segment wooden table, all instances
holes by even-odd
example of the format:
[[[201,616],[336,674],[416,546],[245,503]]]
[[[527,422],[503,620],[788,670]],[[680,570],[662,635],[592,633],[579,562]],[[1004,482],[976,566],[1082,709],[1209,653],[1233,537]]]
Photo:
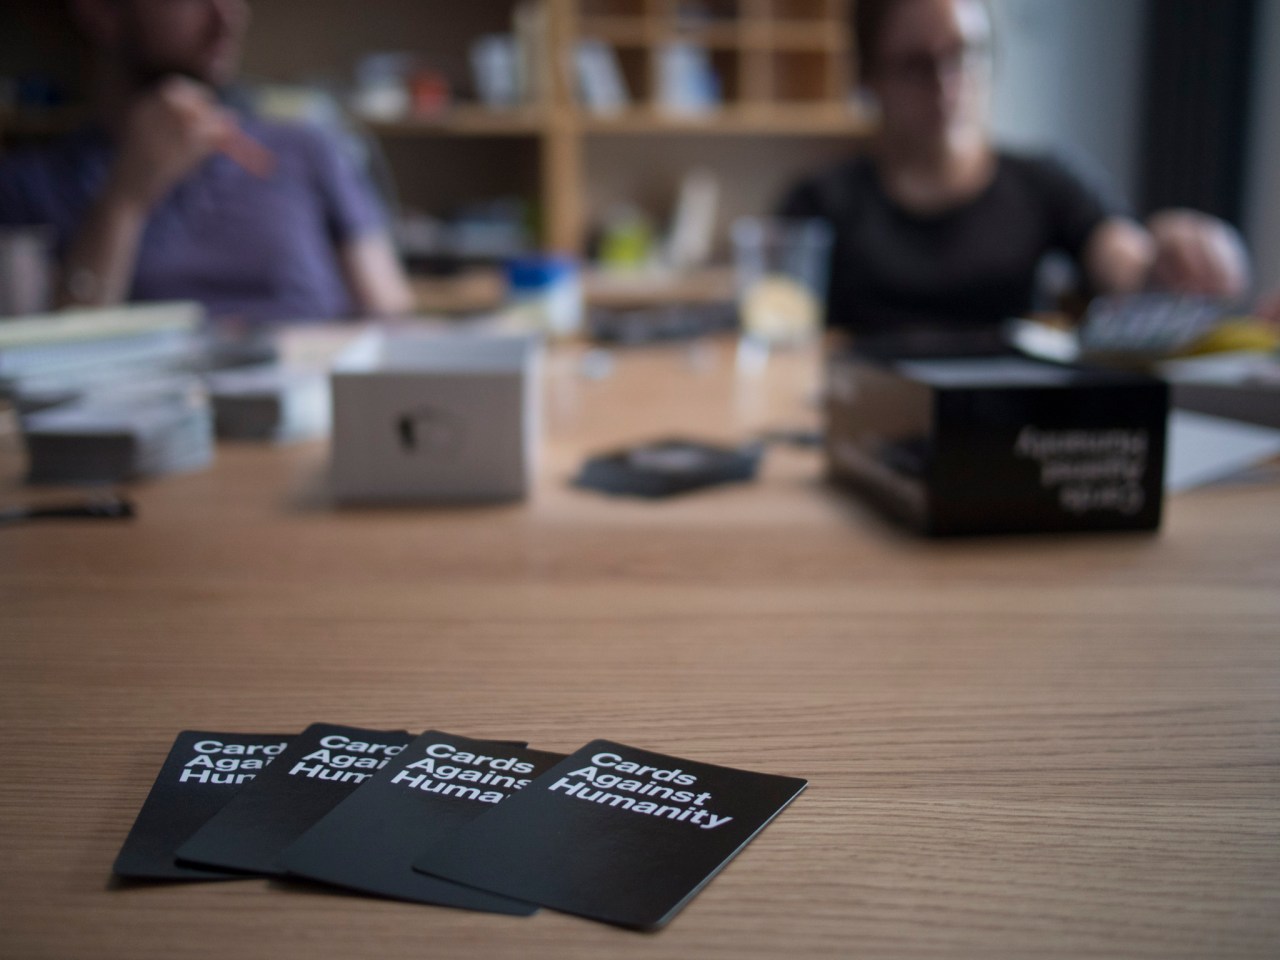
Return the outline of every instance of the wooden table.
[[[624,310],[677,305],[706,305],[732,302],[734,298],[734,276],[731,268],[719,267],[680,272],[664,271],[589,270],[582,277],[585,306]],[[416,276],[411,278],[416,308],[424,314],[460,315],[498,312],[504,305],[507,297],[507,280],[504,272],[497,268],[480,267],[447,277]]]
[[[324,446],[222,448],[214,470],[140,487],[137,523],[28,526],[0,532],[0,956],[16,958],[475,958],[1012,957],[1277,957],[1280,936],[1280,489],[1264,487],[1206,490],[1173,499],[1162,535],[926,542],[906,536],[822,484],[816,453],[775,450],[759,483],[658,504],[608,500],[565,485],[584,452],[673,432],[730,439],[763,428],[813,425],[814,361],[802,354],[774,358],[762,375],[735,375],[727,351],[704,347],[621,356],[611,377],[588,380],[571,352],[553,358],[548,386],[549,458],[537,495],[525,506],[335,512],[323,496]],[[440,728],[567,751],[598,735],[711,762],[811,778],[811,787],[661,934],[639,935],[548,912],[523,920],[325,894],[260,881],[108,890],[109,866],[178,729],[282,731],[319,720],[379,727]],[[10,484],[7,501],[30,495]]]

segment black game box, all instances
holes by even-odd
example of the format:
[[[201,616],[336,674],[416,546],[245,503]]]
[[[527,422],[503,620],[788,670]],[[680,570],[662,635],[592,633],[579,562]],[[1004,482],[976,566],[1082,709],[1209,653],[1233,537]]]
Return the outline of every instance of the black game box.
[[[1161,521],[1168,403],[1168,385],[1151,377],[1037,361],[1018,355],[948,358],[875,356],[849,350],[828,359],[826,452],[831,478],[856,489],[893,516],[921,532],[935,536],[1106,530],[1156,530]]]

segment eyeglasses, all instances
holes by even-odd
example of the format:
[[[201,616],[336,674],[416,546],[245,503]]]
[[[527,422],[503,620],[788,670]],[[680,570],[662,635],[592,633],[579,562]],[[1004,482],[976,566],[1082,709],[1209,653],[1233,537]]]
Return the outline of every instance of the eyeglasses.
[[[880,66],[881,75],[892,80],[917,85],[932,83],[937,79],[950,78],[989,65],[991,58],[991,45],[984,41],[960,45],[941,53],[915,52],[885,59]]]

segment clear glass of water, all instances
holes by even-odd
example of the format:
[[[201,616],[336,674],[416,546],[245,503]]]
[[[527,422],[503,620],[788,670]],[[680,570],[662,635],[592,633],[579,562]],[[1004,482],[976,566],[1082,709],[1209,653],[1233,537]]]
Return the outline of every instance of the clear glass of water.
[[[797,344],[814,340],[824,328],[825,302],[833,238],[831,227],[823,220],[763,218],[752,217],[736,220],[731,229],[737,298],[742,329],[747,338],[765,345]]]

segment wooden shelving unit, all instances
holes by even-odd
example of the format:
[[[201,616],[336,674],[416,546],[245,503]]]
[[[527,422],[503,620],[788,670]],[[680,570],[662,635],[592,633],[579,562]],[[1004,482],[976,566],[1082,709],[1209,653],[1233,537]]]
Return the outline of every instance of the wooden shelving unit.
[[[380,51],[404,51],[421,57],[457,83],[459,101],[436,117],[365,123],[365,130],[382,144],[406,205],[433,212],[510,193],[528,198],[538,212],[544,247],[580,255],[603,210],[613,203],[635,200],[657,211],[669,208],[675,183],[692,166],[706,167],[723,179],[722,195],[740,206],[722,211],[724,218],[766,207],[783,180],[823,162],[868,130],[867,121],[850,108],[851,42],[848,29],[850,0],[538,0],[545,24],[543,89],[537,101],[516,109],[492,110],[470,100],[468,50],[478,36],[510,31],[518,0],[468,0],[466,4],[424,3],[420,0],[373,0],[357,8],[345,0],[274,0],[257,6],[246,52],[246,78],[286,84],[321,80],[341,91],[361,57]],[[704,47],[723,93],[719,107],[690,117],[665,111],[656,84],[663,49],[676,41]],[[608,116],[591,112],[579,102],[573,60],[579,42],[603,41],[615,54],[628,88],[628,108]],[[54,135],[76,125],[82,114],[67,108],[40,115],[0,115],[0,146]],[[0,76],[44,66],[45,54],[21,49],[0,44]],[[79,69],[51,26],[35,33],[59,72],[73,77]],[[44,0],[20,0],[28,23],[55,22]]]
[[[785,114],[763,113],[749,109],[730,108],[718,113],[710,123],[706,117],[685,118],[641,113],[616,117],[586,117],[581,120],[580,128],[584,134],[608,134],[659,135],[677,133],[717,136],[855,136],[866,132],[866,127],[854,124],[846,113],[825,108],[792,110]]]
[[[498,110],[472,105],[450,107],[437,118],[414,118],[390,121],[366,121],[362,125],[372,135],[388,138],[441,137],[516,137],[541,135],[547,124],[546,111],[535,107],[518,110]]]
[[[575,39],[596,39],[613,47],[620,57],[638,62],[632,95],[639,109],[660,109],[655,90],[658,55],[665,44],[686,41],[710,50],[725,91],[726,110],[752,105],[767,113],[781,113],[780,106],[796,102],[842,109],[849,89],[850,65],[848,20],[849,0],[812,0],[808,3],[783,0],[732,0],[728,2],[692,4],[675,0],[566,0]]]
[[[543,242],[548,249],[577,254],[583,252],[591,213],[586,206],[593,176],[588,157],[593,142],[603,138],[651,139],[648,149],[662,150],[659,141],[672,137],[839,138],[851,140],[868,132],[869,124],[848,105],[852,65],[848,25],[851,0],[716,0],[694,4],[676,0],[545,0],[549,86],[540,102],[518,111],[492,111],[476,105],[454,107],[436,119],[372,123],[367,129],[390,143],[421,138],[520,138],[536,140],[538,156],[538,201],[543,213]],[[724,94],[722,107],[693,117],[666,112],[656,93],[657,62],[664,45],[678,41],[698,44],[708,50]],[[581,105],[572,73],[573,51],[582,40],[599,40],[613,49],[627,84],[631,107],[621,113],[599,115]]]
[[[849,16],[852,0],[715,0],[693,3],[682,0],[546,0],[551,21],[552,61],[564,65],[580,40],[596,40],[613,48],[627,85],[632,106],[621,114],[597,115],[584,109],[563,74],[548,109],[547,152],[556,159],[545,169],[546,241],[554,249],[581,251],[586,225],[582,204],[571,197],[583,195],[591,173],[583,158],[593,138],[622,135],[630,137],[711,136],[854,138],[867,133],[870,124],[849,106],[852,64]],[[722,106],[695,116],[683,116],[666,111],[659,98],[657,79],[662,48],[677,41],[695,44],[707,50],[722,91]]]

